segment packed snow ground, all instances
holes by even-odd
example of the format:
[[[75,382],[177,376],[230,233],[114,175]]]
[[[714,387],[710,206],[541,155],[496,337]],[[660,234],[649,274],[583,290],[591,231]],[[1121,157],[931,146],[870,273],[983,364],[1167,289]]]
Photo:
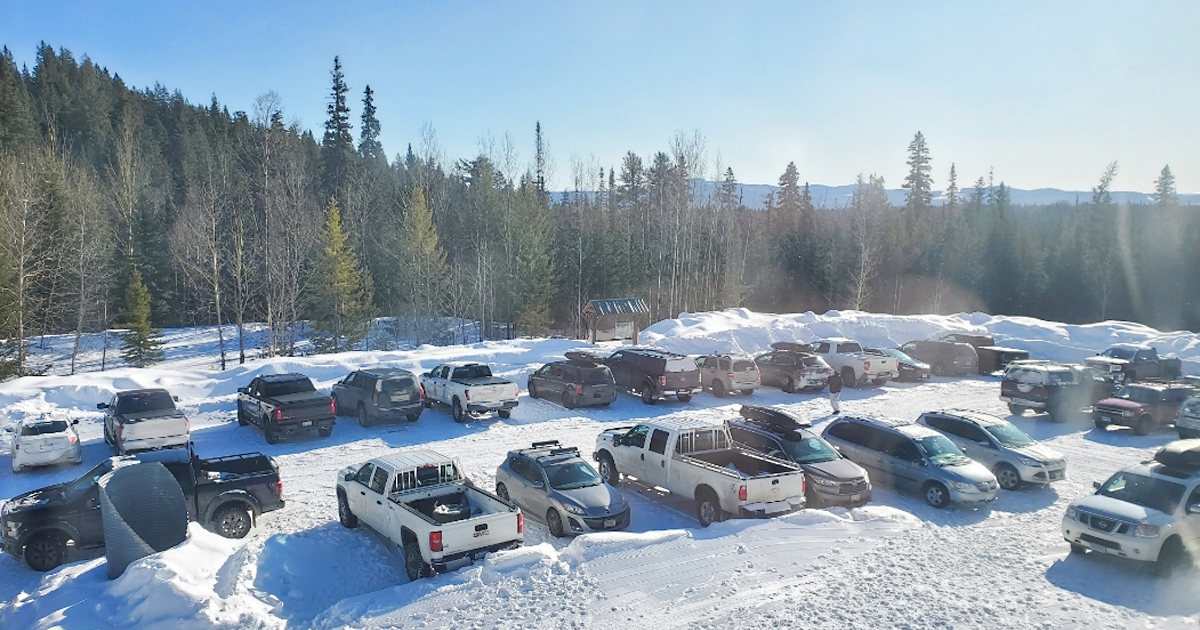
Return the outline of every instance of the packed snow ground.
[[[408,350],[258,360],[220,373],[202,366],[197,354],[174,350],[162,366],[68,376],[28,377],[0,384],[0,425],[28,414],[55,411],[80,419],[84,464],[15,475],[8,470],[8,435],[0,433],[0,498],[76,477],[107,455],[95,405],[121,388],[164,386],[180,397],[192,423],[196,449],[203,457],[257,450],[273,455],[280,465],[287,508],[264,515],[247,539],[230,542],[193,525],[188,542],[135,563],[118,580],[106,580],[103,557],[86,557],[44,575],[9,557],[0,557],[0,628],[85,628],[598,627],[931,627],[1193,627],[1200,616],[1200,581],[1195,570],[1160,579],[1140,567],[1110,558],[1070,556],[1058,528],[1065,504],[1120,467],[1145,459],[1173,437],[1166,432],[1138,438],[1127,431],[1096,432],[1085,419],[1055,425],[1036,415],[1012,419],[1017,425],[1068,456],[1068,479],[1051,487],[1003,492],[989,510],[934,510],[915,497],[877,487],[872,504],[858,509],[809,510],[769,520],[733,520],[699,529],[689,503],[643,488],[623,486],[634,508],[630,531],[554,540],[541,524],[528,523],[524,549],[494,555],[472,567],[409,584],[399,562],[366,530],[344,530],[337,521],[333,490],[336,471],[396,448],[425,445],[458,458],[469,477],[488,488],[507,450],[552,437],[588,453],[603,428],[665,413],[732,417],[743,401],[781,406],[812,419],[819,430],[829,419],[826,398],[761,389],[748,399],[701,396],[651,407],[623,395],[609,409],[571,410],[523,395],[511,418],[455,424],[444,409],[427,410],[417,423],[363,428],[343,417],[330,438],[311,436],[268,446],[255,427],[238,427],[233,415],[236,389],[259,373],[304,372],[325,388],[354,368],[376,364],[422,370],[448,359],[481,359],[523,386],[530,371],[582,343],[566,340],[521,340]],[[643,341],[690,353],[735,347],[755,353],[776,340],[847,336],[871,345],[925,338],[947,330],[990,331],[1002,343],[1055,359],[1077,360],[1118,341],[1145,341],[1185,357],[1194,373],[1200,349],[1192,333],[1163,333],[1133,324],[1112,322],[1083,326],[980,315],[907,317],[856,313],[770,315],[731,310],[658,322],[644,333]],[[993,376],[844,391],[845,411],[914,418],[927,409],[958,406],[1006,415]],[[173,347],[206,347],[200,339]]]

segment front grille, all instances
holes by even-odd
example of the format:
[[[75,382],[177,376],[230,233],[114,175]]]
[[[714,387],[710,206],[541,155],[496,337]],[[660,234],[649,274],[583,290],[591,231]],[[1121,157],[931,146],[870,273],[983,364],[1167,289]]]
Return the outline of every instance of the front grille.
[[[1122,417],[1123,413],[1122,409],[1105,406],[1096,406],[1095,409],[1096,413],[1106,415],[1112,416],[1118,418]]]
[[[975,484],[978,490],[983,492],[987,492],[998,488],[998,483],[994,481],[985,481],[983,482],[979,482]]]
[[[1080,522],[1094,530],[1107,533],[1126,534],[1130,530],[1130,525],[1113,518],[1084,512],[1079,512],[1079,518]]]
[[[839,484],[839,494],[859,494],[868,490],[869,484],[864,480],[850,483]]]
[[[620,529],[628,526],[630,518],[630,511],[628,510],[618,515],[615,515],[615,525],[608,527],[603,526],[606,518],[585,518],[583,519],[588,527],[595,530],[614,529]],[[614,517],[610,515],[609,519],[613,519]]]
[[[1093,544],[1118,551],[1121,549],[1121,545],[1118,543],[1090,535],[1086,533],[1081,533],[1079,539]]]

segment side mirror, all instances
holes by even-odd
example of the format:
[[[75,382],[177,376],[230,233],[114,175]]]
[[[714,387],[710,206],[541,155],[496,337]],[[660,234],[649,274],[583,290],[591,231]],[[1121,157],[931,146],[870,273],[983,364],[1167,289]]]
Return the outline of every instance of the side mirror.
[[[536,482],[532,482],[532,487],[535,489],[544,489],[544,483],[539,481],[534,481]]]
[[[1196,504],[1192,504],[1186,507],[1186,513],[1192,515],[1196,514],[1200,514],[1200,503]]]
[[[108,409],[110,404],[102,402],[101,403],[97,403],[96,407],[101,410]]]
[[[71,421],[71,425],[77,425],[79,424],[79,420],[77,419],[75,419]],[[11,428],[10,429],[11,431]]]
[[[177,395],[173,395],[172,398],[175,402],[179,402],[180,400],[180,399]]]
[[[1098,481],[1094,481],[1093,480],[1092,485],[1094,489],[1099,490],[1102,484]]]
[[[351,472],[349,472],[344,475],[343,479],[348,482],[356,480],[355,479],[355,473]]]
[[[14,427],[10,426],[8,426],[4,428],[5,433],[6,432],[10,432],[8,433],[14,432]]]
[[[241,387],[237,390],[239,394],[244,394],[248,393],[248,388],[246,387]]]

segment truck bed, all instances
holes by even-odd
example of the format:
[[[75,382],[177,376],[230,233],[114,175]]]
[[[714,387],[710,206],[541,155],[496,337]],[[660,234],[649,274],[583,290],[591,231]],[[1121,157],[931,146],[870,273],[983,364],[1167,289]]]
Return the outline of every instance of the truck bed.
[[[739,476],[758,477],[790,472],[794,472],[799,469],[787,466],[747,452],[736,449],[727,449],[725,450],[694,454],[687,456],[693,459],[699,460],[736,473],[740,473]]]

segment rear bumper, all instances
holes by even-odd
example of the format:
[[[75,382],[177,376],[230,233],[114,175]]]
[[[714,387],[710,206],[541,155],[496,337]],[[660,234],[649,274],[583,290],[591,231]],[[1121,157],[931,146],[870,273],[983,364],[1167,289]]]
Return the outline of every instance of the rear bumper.
[[[468,403],[466,406],[467,411],[474,413],[480,413],[501,410],[510,410],[518,406],[518,401],[515,400],[511,401],[496,402],[482,403]]]
[[[80,454],[80,447],[78,441],[77,443],[66,449],[35,453],[24,451],[18,456],[13,457],[14,464],[22,467],[55,465],[74,461]]]
[[[493,553],[499,551],[520,548],[523,544],[523,540],[516,540],[514,541],[509,541],[467,551],[446,555],[432,561],[431,566],[437,571],[441,572],[447,570],[451,564],[456,564],[462,562],[470,563],[475,561],[481,559],[489,553]]]
[[[615,401],[617,394],[615,389],[609,389],[597,395],[594,394],[590,395],[586,394],[582,397],[577,397],[574,403],[578,406],[591,406],[609,404]]]
[[[327,418],[320,418],[308,420],[290,421],[285,420],[283,423],[272,423],[269,428],[279,434],[291,434],[309,431],[315,429],[319,429],[332,428],[335,423],[335,419],[331,416]]]
[[[179,435],[160,437],[133,439],[121,438],[120,445],[125,452],[151,450],[184,446],[188,444],[190,437],[187,433]]]
[[[879,381],[894,380],[899,377],[899,371],[892,371],[888,372],[866,373],[859,376],[858,383],[877,382]]]
[[[375,414],[375,418],[383,420],[398,420],[403,419],[412,414],[420,414],[424,408],[423,404],[419,401],[415,403],[376,409]]]
[[[698,386],[696,387],[687,387],[671,389],[662,389],[657,392],[658,397],[686,395],[694,395],[700,393],[703,389]]]
[[[1030,409],[1043,410],[1047,408],[1047,404],[1043,401],[1030,400],[1001,395],[1000,398],[1001,402],[1027,408]]]
[[[743,518],[767,518],[805,508],[806,500],[802,494],[801,496],[791,497],[781,501],[750,503],[740,505],[738,511],[739,516]]]

